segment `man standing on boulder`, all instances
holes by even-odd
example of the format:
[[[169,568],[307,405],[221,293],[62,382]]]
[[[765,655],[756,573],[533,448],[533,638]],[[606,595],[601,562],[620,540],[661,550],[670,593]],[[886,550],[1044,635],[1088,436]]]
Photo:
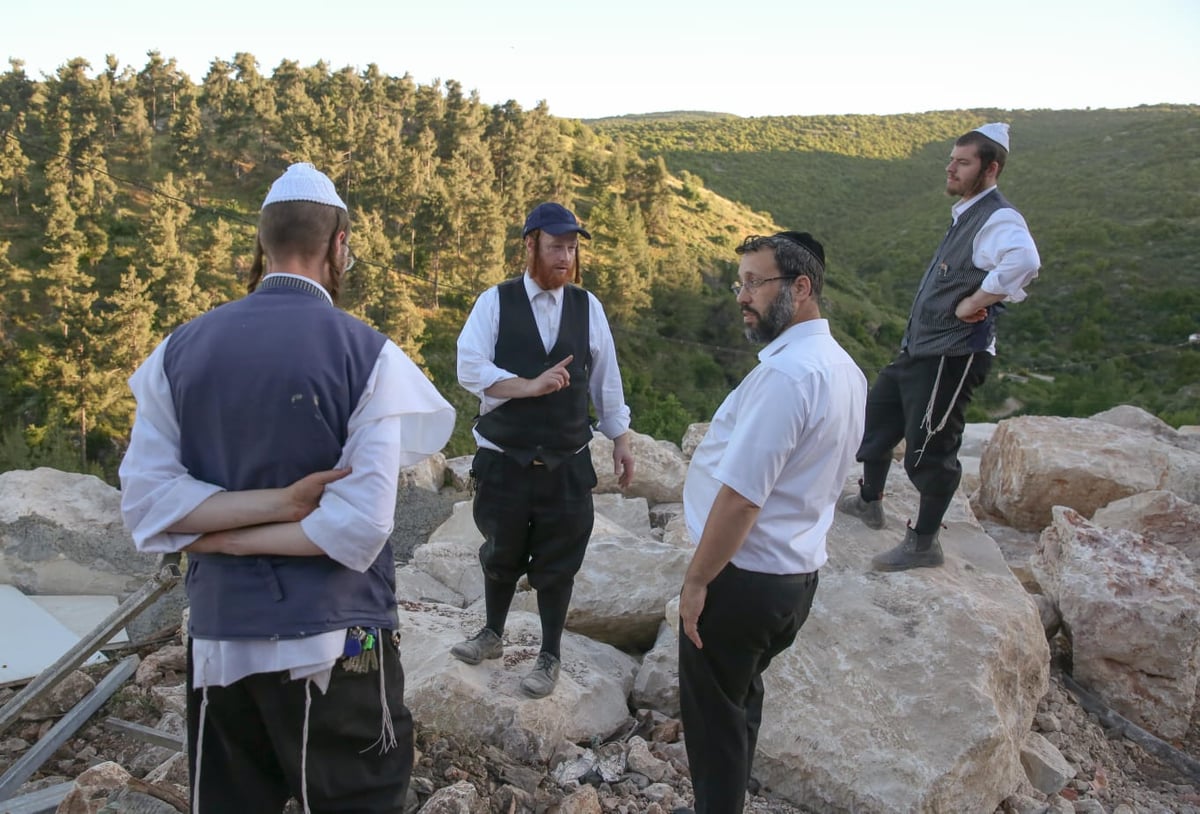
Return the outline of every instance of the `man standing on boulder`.
[[[518,579],[525,573],[536,592],[542,631],[541,648],[533,669],[519,684],[526,695],[537,699],[552,693],[560,673],[560,647],[575,576],[581,566],[594,521],[591,490],[597,482],[588,445],[593,435],[588,414],[589,396],[598,414],[598,430],[614,441],[613,468],[622,489],[632,481],[635,467],[628,436],[630,413],[626,405],[612,335],[601,304],[595,296],[580,287],[579,236],[591,238],[572,212],[555,202],[538,204],[527,217],[523,231],[527,262],[525,273],[485,291],[477,300],[458,338],[458,377],[460,385],[480,399],[480,412],[473,431],[479,447],[471,467],[475,485],[473,516],[484,541],[479,553],[485,582],[486,626],[451,650],[452,656],[471,665],[503,655],[502,635]]]
[[[279,812],[293,795],[309,810],[402,811],[413,762],[412,719],[403,701],[404,677],[399,659],[393,557],[387,540],[393,524],[399,470],[441,449],[453,429],[454,411],[411,360],[385,336],[333,306],[344,274],[351,267],[348,212],[329,178],[309,164],[293,164],[272,185],[262,205],[248,295],[186,323],[165,339],[129,380],[139,408],[121,470],[123,516],[141,552],[188,552],[187,589],[191,609],[187,687],[189,764],[193,812]]]
[[[965,423],[965,411],[973,393],[985,380],[995,352],[995,322],[1006,301],[1019,302],[1026,297],[1024,289],[1037,275],[1041,259],[1022,215],[1001,195],[996,184],[1008,157],[1009,126],[990,122],[956,139],[946,171],[946,193],[960,199],[951,207],[952,223],[919,284],[898,356],[879,373],[868,398],[865,435],[856,457],[864,466],[859,490],[842,498],[838,509],[857,517],[874,530],[886,527],[882,499],[895,445],[902,439],[906,442],[904,461],[906,472],[921,496],[916,525],[909,525],[902,543],[872,559],[875,570],[889,571],[941,566],[944,558],[937,534],[962,476],[958,455]]]
[[[824,249],[809,233],[784,232],[769,237],[749,236],[740,246],[739,280],[733,285],[750,340],[768,343],[759,354],[759,363],[717,409],[707,434],[692,456],[684,488],[684,507],[689,534],[698,546],[684,578],[679,607],[681,633],[679,651],[680,697],[685,740],[698,814],[741,812],[752,766],[763,705],[762,674],[774,657],[790,646],[808,615],[818,583],[817,571],[826,561],[826,534],[832,523],[835,504],[862,436],[866,381],[859,367],[834,339],[818,308],[825,274]]]

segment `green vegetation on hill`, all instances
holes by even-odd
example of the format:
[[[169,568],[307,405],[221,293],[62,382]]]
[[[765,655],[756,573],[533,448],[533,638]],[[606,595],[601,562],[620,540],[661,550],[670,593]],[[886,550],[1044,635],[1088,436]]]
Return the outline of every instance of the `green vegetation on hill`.
[[[696,176],[715,192],[764,212],[783,225],[811,231],[826,242],[831,286],[838,282],[861,298],[830,309],[830,318],[864,342],[855,355],[868,371],[886,362],[901,332],[916,283],[948,220],[949,199],[942,194],[943,170],[954,136],[985,121],[1001,119],[1012,122],[1013,154],[1000,182],[1004,193],[1024,214],[1039,245],[1044,265],[1025,302],[1010,308],[1000,323],[1000,375],[984,389],[972,415],[977,420],[1013,409],[1057,415],[1088,415],[1118,403],[1136,403],[1174,424],[1200,422],[1200,347],[1188,346],[1186,337],[1200,329],[1200,157],[1195,147],[1200,131],[1200,107],[1162,107],[1091,111],[959,111],[891,117],[800,117],[694,123],[610,121],[596,128],[644,154],[662,155],[672,172]]]
[[[684,111],[585,123],[508,103],[488,106],[453,81],[419,86],[411,78],[283,61],[267,76],[250,53],[216,61],[197,83],[156,51],[142,68],[69,60],[53,76],[33,80],[15,60],[0,84],[0,470],[45,464],[114,476],[134,414],[126,379],[157,343],[180,323],[242,293],[252,251],[256,211],[269,184],[292,161],[309,160],[328,172],[351,207],[356,266],[343,291],[342,305],[388,334],[422,364],[460,414],[447,454],[466,454],[477,403],[455,383],[455,338],[478,292],[522,268],[520,225],[532,204],[553,198],[577,210],[596,237],[583,247],[584,284],[601,298],[613,326],[636,430],[678,440],[689,422],[705,420],[756,360],[728,287],[736,272],[735,246],[748,233],[770,233],[780,224],[813,232],[826,244],[830,267],[825,306],[835,333],[870,374],[888,360],[899,341],[913,287],[948,217],[940,176],[953,136],[989,118],[1013,120],[1015,154],[1001,186],[1026,215],[1043,252],[1043,277],[1002,322],[1002,371],[973,409],[972,421],[1013,409],[1068,415],[1088,414],[1126,400],[1153,410],[1171,423],[1200,423],[1200,350],[1179,345],[1200,328],[1200,160],[1194,148],[1200,110],[1191,107],[1104,111],[958,111],[900,116],[740,117]]]
[[[133,405],[125,380],[162,338],[183,321],[241,294],[251,258],[257,209],[269,185],[291,161],[309,160],[328,172],[351,207],[356,267],[346,282],[341,304],[393,338],[425,367],[461,417],[447,453],[463,454],[472,448],[468,430],[478,404],[455,382],[455,338],[478,292],[523,268],[520,227],[527,211],[540,200],[555,199],[577,210],[597,237],[583,249],[585,285],[600,295],[614,326],[637,430],[678,439],[689,422],[707,417],[752,363],[729,291],[734,246],[745,233],[773,228],[765,217],[669,176],[661,159],[642,159],[576,121],[557,119],[543,106],[526,111],[513,102],[488,107],[454,81],[419,86],[411,78],[284,61],[266,76],[250,53],[215,61],[199,83],[152,51],[144,68],[121,67],[112,58],[97,72],[83,59],[68,60],[54,75],[35,81],[16,60],[0,80],[0,470],[44,463],[113,475],[132,425]]]

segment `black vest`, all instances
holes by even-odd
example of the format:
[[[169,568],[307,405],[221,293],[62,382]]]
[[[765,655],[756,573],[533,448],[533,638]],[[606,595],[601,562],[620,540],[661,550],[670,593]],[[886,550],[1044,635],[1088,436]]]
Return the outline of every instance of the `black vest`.
[[[181,434],[181,462],[192,476],[232,491],[285,486],[306,474],[335,467],[347,439],[348,423],[387,338],[329,303],[313,284],[287,277],[268,278],[255,293],[202,315],[172,333],[163,361]],[[390,545],[386,545],[365,574],[354,571],[327,557],[236,556],[191,553],[186,577],[192,634],[200,638],[229,639],[295,637],[360,625],[392,629],[395,625],[394,563]]]
[[[987,273],[973,264],[973,240],[992,215],[1002,208],[1013,208],[996,188],[968,208],[948,230],[923,277],[912,306],[902,346],[912,357],[958,356],[986,350],[995,337],[995,317],[1004,307],[999,304],[989,307],[986,319],[978,323],[965,323],[956,317],[954,311],[960,301],[978,290]]]
[[[523,378],[533,379],[569,355],[575,356],[569,366],[570,384],[565,389],[534,398],[511,399],[478,419],[475,429],[485,438],[522,463],[538,458],[552,464],[572,454],[590,442],[592,434],[588,413],[589,396],[588,381],[591,370],[589,304],[587,291],[570,284],[564,288],[559,334],[549,353],[545,352],[522,275],[498,284],[499,322],[494,359],[496,365]]]

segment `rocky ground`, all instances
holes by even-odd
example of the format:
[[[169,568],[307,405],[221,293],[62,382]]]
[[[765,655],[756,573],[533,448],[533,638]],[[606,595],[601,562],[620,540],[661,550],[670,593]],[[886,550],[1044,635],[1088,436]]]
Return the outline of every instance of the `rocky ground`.
[[[408,810],[432,814],[551,812],[558,814],[662,814],[693,804],[679,722],[648,710],[631,711],[628,725],[606,741],[562,746],[549,765],[525,766],[493,747],[464,741],[418,726],[416,763]],[[1065,789],[1048,799],[1029,785],[1017,790],[997,810],[997,814],[1071,813],[1106,814],[1200,814],[1200,776],[1188,776],[1135,743],[1106,731],[1096,716],[1086,713],[1062,684],[1059,671],[1070,663],[1065,641],[1057,639],[1050,691],[1041,701],[1034,725],[1077,770]],[[166,747],[150,746],[103,723],[110,716],[183,736],[183,651],[177,634],[138,650],[144,662],[136,675],[72,738],[48,760],[21,793],[67,781],[111,760],[144,781],[137,804],[110,799],[106,808],[77,799],[62,814],[133,811],[145,814],[183,810],[180,801],[186,798],[186,766],[181,756]],[[55,721],[94,686],[110,665],[88,668],[66,680],[50,702],[0,735],[0,774],[44,736]],[[467,498],[463,493],[433,493],[406,484],[406,512],[398,517],[392,543],[400,563],[445,519],[454,501]],[[1011,564],[1026,559],[1038,536],[984,524]],[[747,811],[762,814],[821,811],[785,803],[763,787],[747,798]],[[1185,740],[1171,745],[1195,759],[1200,759],[1200,719],[1197,715]],[[0,688],[0,706],[16,692]]]
[[[466,742],[418,727],[418,756],[408,808],[429,814],[556,811],[566,814],[663,814],[692,803],[679,721],[643,709],[632,714],[628,726],[607,741],[563,746],[548,767],[523,765],[490,746]],[[1200,784],[1128,740],[1110,737],[1095,717],[1088,715],[1055,677],[1037,713],[1035,726],[1078,770],[1062,793],[1049,799],[1028,786],[1006,800],[997,812],[1087,812],[1091,814],[1200,814]],[[105,761],[115,761],[131,773],[183,794],[187,771],[181,759],[164,747],[149,746],[102,723],[109,715],[182,735],[182,648],[176,640],[165,647],[145,649],[143,667],[76,736],[59,749],[21,793],[59,783]],[[106,667],[88,668],[89,678],[73,677],[53,704],[40,710],[41,720],[21,721],[0,737],[0,773],[49,730],[62,707],[70,708],[72,697],[86,693]],[[759,814],[818,811],[776,800],[766,788],[748,798],[747,811]],[[1200,755],[1200,721],[1177,747],[1191,756]],[[160,798],[156,804],[162,812],[178,810]],[[14,689],[0,690],[0,704],[14,695]]]

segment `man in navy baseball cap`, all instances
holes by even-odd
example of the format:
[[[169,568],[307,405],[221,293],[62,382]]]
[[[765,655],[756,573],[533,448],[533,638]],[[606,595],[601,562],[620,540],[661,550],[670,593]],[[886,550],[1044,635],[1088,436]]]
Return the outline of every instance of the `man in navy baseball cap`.
[[[533,231],[538,230],[557,236],[572,232],[577,233],[591,240],[591,234],[581,226],[577,218],[572,212],[561,205],[553,202],[545,202],[534,208],[528,215],[522,234],[523,239]]]
[[[544,202],[532,209],[524,224],[525,271],[481,293],[457,341],[458,382],[479,399],[480,410],[472,431],[479,448],[472,462],[474,485],[473,517],[484,541],[478,552],[484,580],[485,625],[470,638],[453,646],[451,656],[470,665],[497,659],[502,667],[514,663],[504,657],[503,637],[508,613],[521,577],[535,590],[542,635],[539,653],[519,686],[529,698],[542,698],[555,691],[561,668],[561,644],[576,576],[582,565],[595,520],[592,490],[598,481],[589,448],[593,435],[588,403],[595,407],[597,430],[613,442],[613,473],[624,490],[634,476],[629,409],[626,404],[611,329],[598,298],[580,286],[579,237],[591,238],[572,212],[558,203]]]

